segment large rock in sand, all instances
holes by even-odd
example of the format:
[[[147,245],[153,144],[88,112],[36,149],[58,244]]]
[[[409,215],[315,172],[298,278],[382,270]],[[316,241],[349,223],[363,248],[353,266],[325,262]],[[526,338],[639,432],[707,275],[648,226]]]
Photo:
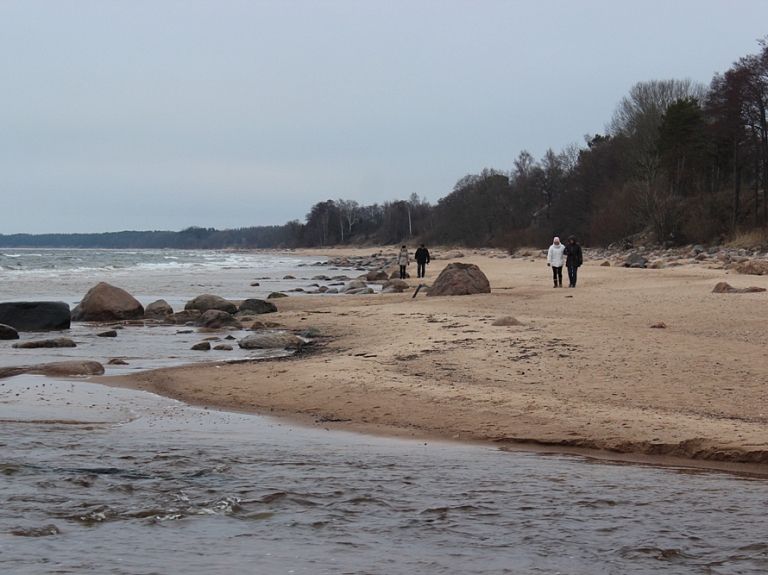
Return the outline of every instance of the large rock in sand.
[[[0,323],[11,327],[19,331],[48,331],[69,329],[71,320],[69,304],[62,302],[33,301],[35,302],[10,302],[0,303]]]
[[[302,339],[292,334],[285,332],[273,332],[271,333],[256,333],[248,336],[238,341],[239,347],[243,349],[272,349],[299,348],[303,346],[306,342]]]
[[[443,269],[428,292],[426,296],[466,295],[491,292],[489,281],[483,272],[475,264],[457,263],[450,264]]]
[[[365,277],[367,282],[385,281],[389,279],[389,275],[386,271],[382,270],[374,270],[368,272]]]
[[[71,319],[75,321],[91,321],[95,322],[143,319],[144,315],[144,308],[135,298],[126,291],[105,282],[101,282],[89,290],[80,303],[72,310]]]
[[[275,304],[261,299],[250,298],[243,301],[239,307],[239,312],[249,312],[255,314],[260,314],[273,313],[278,311]]]
[[[735,270],[739,273],[747,275],[764,275],[768,274],[768,261],[762,260],[750,260],[735,267]]]
[[[220,310],[234,315],[238,310],[237,305],[219,296],[211,294],[202,294],[187,302],[185,306],[185,310],[199,310],[202,314],[211,309]]]
[[[718,282],[712,291],[712,293],[748,293],[765,292],[766,288],[756,286],[752,286],[744,288],[737,288],[733,287],[726,282]]]

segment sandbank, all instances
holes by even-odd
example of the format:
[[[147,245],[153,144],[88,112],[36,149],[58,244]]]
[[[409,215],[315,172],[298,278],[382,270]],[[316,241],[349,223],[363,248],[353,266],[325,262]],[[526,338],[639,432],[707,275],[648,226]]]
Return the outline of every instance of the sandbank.
[[[695,262],[668,269],[629,269],[588,259],[580,271],[577,289],[553,288],[545,259],[538,252],[521,260],[476,251],[459,260],[477,264],[490,280],[492,294],[427,298],[424,294],[322,295],[274,299],[279,311],[268,318],[297,333],[313,326],[324,334],[312,347],[287,360],[186,366],[101,379],[103,383],[141,389],[209,408],[296,417],[312,425],[402,436],[492,442],[503,447],[585,451],[619,459],[680,458],[713,467],[743,463],[764,471],[768,462],[768,379],[766,306],[768,293],[712,294],[715,283],[725,280],[735,287],[768,286],[768,277],[740,275]],[[367,255],[379,249],[303,251],[307,254]],[[449,261],[432,260],[424,282],[431,283]],[[513,315],[521,325],[493,326],[494,319]],[[414,278],[408,281],[414,287],[422,281]],[[649,327],[663,321],[665,329]]]

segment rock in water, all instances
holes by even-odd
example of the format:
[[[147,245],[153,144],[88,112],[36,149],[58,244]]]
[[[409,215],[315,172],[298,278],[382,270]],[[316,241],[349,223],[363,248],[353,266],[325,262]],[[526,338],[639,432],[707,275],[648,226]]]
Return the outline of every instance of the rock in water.
[[[489,281],[483,272],[475,264],[457,263],[450,264],[443,269],[428,292],[426,296],[466,295],[491,292]]]
[[[62,302],[6,302],[0,304],[0,324],[7,325],[19,331],[49,331],[69,329],[71,320],[69,304]]]
[[[202,314],[211,309],[222,311],[232,314],[237,313],[237,306],[232,302],[218,296],[211,294],[202,294],[187,302],[185,306],[185,310],[199,310]]]
[[[165,320],[174,313],[172,308],[165,300],[161,299],[147,305],[145,309],[145,318],[150,319]]]
[[[0,324],[0,340],[8,340],[19,339],[19,335],[17,330],[10,326],[4,324]]]
[[[176,324],[184,324],[195,321],[202,316],[201,311],[194,309],[185,310],[171,314],[172,315],[167,316],[167,321]]]
[[[71,317],[72,321],[91,321],[96,322],[121,320],[144,319],[144,308],[135,298],[123,289],[113,286],[105,282],[101,282],[89,290],[80,303],[72,311]]]
[[[218,329],[227,328],[240,330],[244,328],[241,323],[232,315],[226,312],[214,309],[209,309],[193,322],[196,327],[200,327],[212,329]]]
[[[22,349],[47,348],[57,348],[76,347],[76,343],[72,340],[68,338],[61,337],[57,338],[40,340],[27,341],[16,343],[12,345],[13,348]]]
[[[302,339],[292,334],[285,332],[274,332],[272,333],[257,333],[249,335],[238,341],[239,347],[243,349],[272,349],[299,348],[303,346],[306,342]]]

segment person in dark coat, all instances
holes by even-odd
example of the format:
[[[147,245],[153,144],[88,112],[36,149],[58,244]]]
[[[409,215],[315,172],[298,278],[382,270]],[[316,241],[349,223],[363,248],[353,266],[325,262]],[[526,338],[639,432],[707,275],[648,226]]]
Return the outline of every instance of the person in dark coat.
[[[425,278],[425,266],[430,263],[430,255],[427,249],[424,244],[421,244],[419,248],[415,252],[414,256],[417,263],[417,278]]]
[[[569,288],[575,288],[577,280],[577,271],[583,262],[582,250],[580,245],[576,241],[575,236],[571,235],[568,240],[563,253],[566,257],[566,266],[570,282]]]

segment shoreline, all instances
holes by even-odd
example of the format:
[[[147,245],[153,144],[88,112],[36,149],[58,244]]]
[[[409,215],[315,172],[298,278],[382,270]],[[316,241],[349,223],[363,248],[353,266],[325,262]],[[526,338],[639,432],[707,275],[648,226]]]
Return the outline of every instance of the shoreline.
[[[764,382],[768,381],[765,353],[768,331],[756,312],[768,299],[767,294],[711,294],[715,283],[726,280],[737,287],[768,286],[766,276],[744,276],[692,264],[661,270],[603,267],[597,260],[584,263],[576,290],[552,289],[550,272],[541,256],[513,260],[474,254],[459,260],[477,264],[491,282],[492,294],[412,299],[412,292],[361,296],[300,296],[274,300],[279,310],[268,318],[295,332],[314,326],[323,333],[313,352],[284,360],[241,364],[200,364],[94,379],[100,383],[142,389],[202,407],[286,417],[308,425],[398,437],[463,441],[543,453],[570,453],[607,460],[669,464],[760,474],[768,473],[768,422]],[[427,270],[426,283],[431,283],[447,262],[434,260]],[[502,316],[515,316],[521,325],[504,327],[490,325]],[[349,249],[344,255],[368,255],[370,251]],[[657,322],[665,322],[667,329],[648,329]]]

